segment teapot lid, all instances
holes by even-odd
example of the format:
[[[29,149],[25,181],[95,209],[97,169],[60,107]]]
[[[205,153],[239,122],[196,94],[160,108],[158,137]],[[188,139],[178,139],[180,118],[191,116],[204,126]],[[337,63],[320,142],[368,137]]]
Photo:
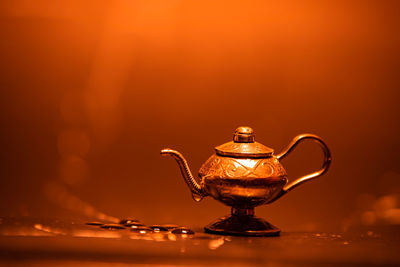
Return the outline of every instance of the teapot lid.
[[[238,127],[235,131],[233,137],[233,141],[220,145],[215,148],[217,154],[222,156],[226,156],[246,158],[260,158],[269,157],[273,154],[274,150],[255,141],[255,135],[253,129],[249,127]]]

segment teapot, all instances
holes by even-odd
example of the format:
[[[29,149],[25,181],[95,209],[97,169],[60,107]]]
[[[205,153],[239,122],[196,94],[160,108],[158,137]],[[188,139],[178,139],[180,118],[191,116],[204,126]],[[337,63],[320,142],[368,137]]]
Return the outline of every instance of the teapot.
[[[280,229],[274,226],[265,220],[254,215],[254,208],[260,205],[272,203],[299,185],[322,175],[328,170],[331,162],[331,154],[325,142],[319,137],[313,134],[301,134],[296,136],[282,152],[274,155],[274,150],[255,141],[255,135],[253,129],[249,127],[239,127],[234,131],[233,141],[215,147],[215,152],[201,167],[199,171],[199,182],[194,178],[183,155],[177,151],[168,148],[161,150],[161,155],[168,155],[173,157],[177,162],[183,177],[190,189],[194,200],[199,202],[206,196],[210,196],[226,205],[231,207],[231,215],[223,217],[204,227],[206,233],[247,236],[276,236],[280,235]],[[280,162],[284,158],[303,140],[312,140],[319,144],[324,153],[324,159],[322,167],[317,171],[299,178],[289,183],[286,172]]]

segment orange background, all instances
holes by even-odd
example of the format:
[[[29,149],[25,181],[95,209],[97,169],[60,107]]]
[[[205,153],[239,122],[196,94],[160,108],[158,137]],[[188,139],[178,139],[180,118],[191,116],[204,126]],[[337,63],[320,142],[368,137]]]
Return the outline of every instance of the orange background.
[[[185,154],[194,174],[213,151],[214,147],[231,140],[234,129],[242,124],[253,127],[258,141],[279,151],[297,134],[305,132],[315,133],[325,140],[332,150],[333,164],[327,174],[312,182],[298,188],[272,205],[257,208],[255,213],[286,230],[344,229],[353,224],[400,223],[400,179],[399,150],[400,86],[399,71],[400,58],[399,5],[397,1],[186,1],[182,0],[154,1],[39,1],[15,0],[0,2],[0,101],[1,147],[0,215],[71,218],[137,217],[147,223],[172,223],[201,226],[229,212],[229,208],[208,197],[199,204],[193,202],[174,160],[159,156],[159,150],[165,147],[175,148]],[[321,166],[322,154],[314,143],[303,143],[283,163],[291,180]],[[387,220],[383,211],[391,214],[393,220]]]

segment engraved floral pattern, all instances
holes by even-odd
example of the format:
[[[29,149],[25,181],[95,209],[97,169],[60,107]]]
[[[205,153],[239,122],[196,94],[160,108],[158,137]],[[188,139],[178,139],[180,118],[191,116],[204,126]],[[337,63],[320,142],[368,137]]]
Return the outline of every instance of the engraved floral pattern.
[[[286,172],[283,168],[279,161],[274,157],[263,158],[257,159],[253,158],[245,159],[241,159],[229,157],[222,157],[214,154],[203,164],[199,171],[199,176],[202,177],[207,176],[233,178],[253,177],[254,178],[266,178],[271,177],[286,176]]]

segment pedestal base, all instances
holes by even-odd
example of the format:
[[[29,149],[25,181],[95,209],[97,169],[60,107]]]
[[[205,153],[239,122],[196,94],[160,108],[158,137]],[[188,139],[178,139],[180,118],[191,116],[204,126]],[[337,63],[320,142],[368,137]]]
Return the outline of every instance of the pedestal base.
[[[280,229],[272,225],[263,219],[254,216],[254,210],[244,210],[247,212],[243,212],[243,210],[232,209],[232,215],[220,218],[216,221],[204,227],[205,232],[213,234],[227,235],[250,236],[280,236]]]

